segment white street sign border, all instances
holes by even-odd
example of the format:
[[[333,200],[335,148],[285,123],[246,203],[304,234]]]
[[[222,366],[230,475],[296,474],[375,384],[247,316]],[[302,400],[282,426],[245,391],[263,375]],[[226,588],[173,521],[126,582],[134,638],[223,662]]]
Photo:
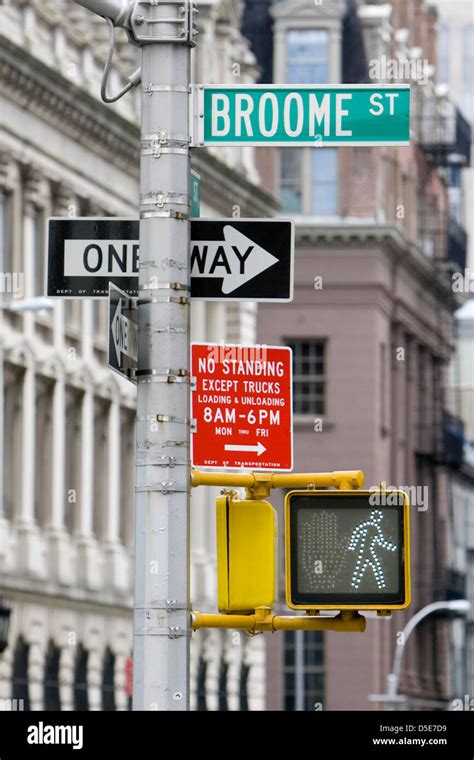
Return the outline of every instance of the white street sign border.
[[[290,140],[275,142],[271,140],[266,141],[230,140],[218,140],[206,142],[204,138],[204,95],[206,88],[214,90],[263,90],[285,89],[312,90],[319,89],[330,90],[353,89],[379,89],[383,91],[390,89],[399,89],[410,90],[410,83],[390,83],[377,85],[368,83],[356,84],[297,84],[293,83],[265,84],[238,84],[229,83],[225,84],[199,84],[191,86],[190,129],[191,147],[203,147],[207,146],[220,147],[240,147],[244,146],[255,147],[305,147],[309,148],[340,147],[402,147],[410,145],[410,140],[404,141],[379,141],[375,142],[365,141],[325,141],[313,145],[308,141],[294,141]]]
[[[295,248],[295,221],[289,218],[271,217],[267,218],[251,217],[227,217],[223,218],[215,217],[201,217],[188,221],[221,223],[230,225],[242,222],[260,223],[283,222],[290,224],[290,271],[289,294],[288,298],[268,298],[264,299],[222,296],[212,297],[191,297],[191,301],[204,302],[238,303],[242,302],[267,303],[291,303],[294,299],[294,270]],[[49,250],[49,221],[64,221],[109,222],[113,221],[134,222],[140,221],[135,217],[66,217],[50,216],[47,222],[45,249],[47,256],[44,277],[44,293],[48,294]],[[55,294],[47,297],[65,300],[103,300],[108,301],[109,295],[100,296],[82,295],[78,296],[60,295]],[[134,297],[126,294],[128,298]]]
[[[294,423],[293,400],[293,351],[290,346],[282,345],[254,344],[240,344],[221,342],[191,341],[190,348],[189,364],[190,370],[190,389],[191,393],[195,393],[195,385],[191,371],[192,367],[192,347],[196,345],[217,347],[224,350],[228,348],[251,349],[284,349],[290,353],[290,361],[289,365],[290,371],[290,438],[291,466],[288,468],[281,468],[269,467],[265,468],[247,467],[243,466],[239,467],[228,467],[213,465],[209,466],[195,465],[193,460],[194,450],[194,434],[191,429],[195,420],[191,419],[190,452],[191,467],[206,471],[221,471],[225,472],[232,471],[258,472],[267,473],[274,471],[279,472],[292,472],[294,468]],[[192,396],[190,399],[190,413],[192,417]]]

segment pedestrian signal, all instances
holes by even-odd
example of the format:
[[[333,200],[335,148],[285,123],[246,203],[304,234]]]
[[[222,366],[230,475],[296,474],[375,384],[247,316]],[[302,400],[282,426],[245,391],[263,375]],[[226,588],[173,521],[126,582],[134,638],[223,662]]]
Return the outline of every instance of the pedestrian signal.
[[[401,491],[335,491],[330,490],[310,491],[291,491],[285,498],[286,595],[288,607],[295,609],[370,609],[385,610],[406,608],[410,602],[409,507],[407,495]]]

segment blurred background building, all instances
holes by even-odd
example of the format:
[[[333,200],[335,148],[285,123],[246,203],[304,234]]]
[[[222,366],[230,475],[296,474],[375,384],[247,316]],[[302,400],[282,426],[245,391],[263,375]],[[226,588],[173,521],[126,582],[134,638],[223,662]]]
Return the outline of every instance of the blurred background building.
[[[466,520],[473,526],[472,469],[463,456],[463,422],[452,406],[448,370],[454,345],[454,314],[468,294],[453,292],[453,275],[464,273],[467,252],[463,174],[470,161],[471,128],[437,69],[438,19],[433,7],[421,1],[315,3],[303,0],[279,0],[263,4],[247,1],[245,28],[262,71],[275,82],[307,83],[410,82],[412,86],[412,145],[404,148],[281,149],[273,177],[285,211],[295,219],[297,244],[294,303],[289,306],[263,305],[259,310],[258,341],[291,345],[294,353],[295,470],[304,471],[363,468],[368,487],[380,483],[418,488],[412,508],[412,558],[413,602],[411,608],[387,621],[370,617],[365,635],[289,633],[269,643],[267,681],[268,707],[278,709],[369,709],[368,694],[384,692],[398,633],[414,612],[430,602],[466,596],[469,549]],[[406,650],[400,691],[408,696],[410,708],[446,709],[453,697],[473,691],[472,675],[468,683],[466,624],[433,617],[420,626]],[[464,103],[463,87],[459,85],[459,105]]]
[[[100,83],[108,48],[106,23],[67,0],[4,0],[0,8],[0,219],[2,294],[0,316],[1,374],[0,378],[2,471],[0,514],[0,599],[12,610],[8,646],[0,659],[0,698],[22,699],[30,709],[123,709],[128,707],[131,643],[135,388],[107,369],[107,303],[88,299],[45,303],[36,299],[44,294],[46,255],[46,223],[48,216],[136,216],[138,196],[140,92],[135,91],[112,107],[99,101]],[[262,709],[264,705],[264,640],[216,631],[193,636],[192,701],[198,709]],[[277,205],[273,196],[259,188],[253,148],[195,152],[192,163],[201,176],[202,216],[272,216]],[[200,45],[193,53],[193,74],[197,82],[253,81],[257,73],[254,57],[239,30],[241,4],[228,0],[200,2]],[[202,489],[192,497],[192,598],[195,606],[206,610],[216,608],[214,505],[212,494]],[[193,340],[254,343],[256,335],[256,305],[192,304]],[[111,92],[117,91],[137,65],[137,52],[122,36],[110,83]]]

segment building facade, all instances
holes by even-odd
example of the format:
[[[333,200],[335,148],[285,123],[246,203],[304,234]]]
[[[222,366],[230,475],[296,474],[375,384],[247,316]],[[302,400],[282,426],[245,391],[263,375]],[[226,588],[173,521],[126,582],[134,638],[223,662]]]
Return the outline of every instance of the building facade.
[[[135,90],[112,107],[99,101],[100,82],[108,50],[106,23],[67,0],[5,0],[0,7],[0,224],[2,286],[0,321],[1,408],[0,599],[12,609],[8,648],[0,657],[0,700],[21,699],[24,709],[128,709],[132,618],[135,387],[107,369],[107,303],[90,299],[46,302],[36,300],[44,294],[46,255],[46,222],[49,216],[133,216],[138,214],[140,92]],[[194,709],[263,709],[265,653],[261,636],[253,640],[218,632],[200,632],[192,638],[192,705]],[[192,163],[201,176],[201,216],[272,216],[276,206],[274,199],[260,188],[254,149],[196,151]],[[235,0],[204,0],[200,4],[200,44],[193,53],[193,80],[213,82],[251,81],[258,75],[254,57],[239,30],[242,4]],[[213,493],[203,489],[192,498],[192,598],[195,608],[216,609]],[[192,339],[254,343],[257,313],[253,304],[229,305],[197,303],[192,304]],[[121,36],[110,80],[110,91],[117,92],[137,65],[137,51]]]
[[[368,487],[384,483],[409,488],[412,499],[412,606],[388,620],[369,614],[365,634],[290,634],[272,640],[268,655],[267,683],[268,707],[276,709],[370,709],[369,694],[385,692],[398,635],[414,612],[432,601],[462,596],[464,590],[452,556],[449,530],[453,523],[450,493],[460,422],[446,412],[447,370],[453,347],[453,314],[465,297],[452,291],[452,274],[464,270],[467,240],[456,249],[451,239],[450,168],[469,164],[470,130],[444,90],[440,91],[435,80],[437,18],[433,11],[419,1],[386,3],[336,2],[322,4],[301,0],[282,0],[266,5],[273,24],[273,82],[317,83],[409,81],[412,87],[412,135],[410,147],[283,149],[272,180],[279,186],[283,208],[294,217],[296,228],[295,299],[284,308],[268,304],[259,308],[258,341],[293,346],[294,357],[295,471],[325,471],[362,468]],[[446,709],[454,693],[452,625],[443,618],[430,618],[419,628],[405,649],[401,689],[411,707]]]

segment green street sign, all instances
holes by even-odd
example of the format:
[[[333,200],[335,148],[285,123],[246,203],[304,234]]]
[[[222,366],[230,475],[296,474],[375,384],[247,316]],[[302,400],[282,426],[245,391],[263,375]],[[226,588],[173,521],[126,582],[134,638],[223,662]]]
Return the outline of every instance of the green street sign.
[[[368,85],[198,85],[194,90],[193,145],[216,145],[333,146],[408,145],[410,138],[410,85]]]
[[[198,218],[200,215],[200,200],[201,196],[200,187],[200,182],[201,178],[199,174],[193,170],[191,170],[191,218]]]

